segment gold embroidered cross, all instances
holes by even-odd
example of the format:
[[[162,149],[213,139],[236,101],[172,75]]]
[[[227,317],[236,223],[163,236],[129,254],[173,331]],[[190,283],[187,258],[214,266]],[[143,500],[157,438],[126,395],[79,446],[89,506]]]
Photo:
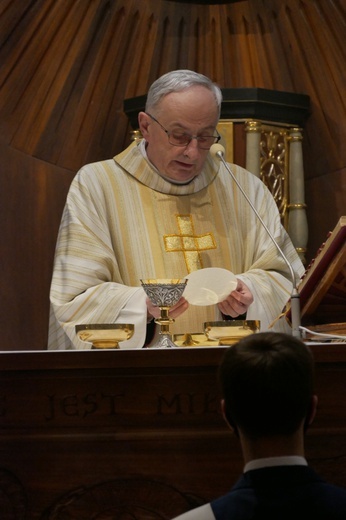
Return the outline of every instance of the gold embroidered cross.
[[[183,252],[188,272],[189,273],[195,270],[203,268],[202,258],[200,252],[212,249],[216,249],[216,244],[212,233],[207,233],[203,235],[196,235],[193,224],[192,215],[176,215],[176,218],[179,230],[179,234],[171,235],[164,235],[165,250],[168,252]]]

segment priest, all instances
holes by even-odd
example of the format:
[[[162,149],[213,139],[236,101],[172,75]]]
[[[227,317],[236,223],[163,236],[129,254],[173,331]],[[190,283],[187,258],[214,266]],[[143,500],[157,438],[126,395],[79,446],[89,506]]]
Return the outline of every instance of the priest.
[[[222,163],[210,155],[210,147],[220,139],[216,129],[220,114],[222,96],[220,88],[207,77],[189,70],[180,70],[167,73],[153,83],[148,92],[145,111],[139,113],[139,126],[143,139],[133,143],[123,152],[111,159],[87,165],[79,171],[71,184],[59,230],[50,295],[51,306],[48,349],[89,349],[92,344],[80,340],[75,333],[76,324],[105,323],[133,323],[136,331],[131,339],[122,343],[122,348],[141,348],[150,341],[148,330],[160,312],[147,298],[141,286],[141,279],[181,279],[196,270],[211,267],[227,269],[236,275],[237,285],[224,300],[216,304],[192,305],[183,296],[169,312],[175,321],[171,332],[178,334],[203,332],[203,322],[239,317],[260,320],[262,330],[279,330],[289,333],[289,326],[285,319],[276,319],[289,299],[292,289],[292,280],[287,265]],[[304,272],[304,268],[284,228],[274,199],[260,179],[239,166],[231,165],[232,170],[291,264],[298,279]]]

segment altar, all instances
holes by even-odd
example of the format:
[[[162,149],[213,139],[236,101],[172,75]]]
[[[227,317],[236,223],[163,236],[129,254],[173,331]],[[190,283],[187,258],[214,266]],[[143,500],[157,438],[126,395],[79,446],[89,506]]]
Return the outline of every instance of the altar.
[[[23,519],[57,520],[91,518],[129,518],[138,519],[171,518],[228,491],[242,471],[243,463],[237,438],[230,433],[220,414],[217,368],[226,347],[157,350],[38,352],[0,352],[0,508],[2,520]],[[319,398],[317,418],[306,436],[306,455],[311,466],[330,482],[346,487],[346,344],[325,343],[312,345],[317,367],[317,391]]]

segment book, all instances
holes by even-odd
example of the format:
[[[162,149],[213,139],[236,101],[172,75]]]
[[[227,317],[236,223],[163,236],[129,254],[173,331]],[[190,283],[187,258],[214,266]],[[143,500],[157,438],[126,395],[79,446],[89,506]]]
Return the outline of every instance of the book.
[[[342,216],[339,220],[334,230],[330,232],[326,240],[319,249],[316,255],[307,268],[298,286],[298,291],[300,295],[301,316],[302,320],[305,324],[332,324],[346,322],[346,216]],[[288,304],[285,314],[288,321],[290,321],[290,305]]]

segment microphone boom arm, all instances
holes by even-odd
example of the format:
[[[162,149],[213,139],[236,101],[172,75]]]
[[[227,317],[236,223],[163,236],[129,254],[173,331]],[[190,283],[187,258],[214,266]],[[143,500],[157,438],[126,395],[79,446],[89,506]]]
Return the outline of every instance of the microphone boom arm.
[[[292,279],[293,289],[291,295],[291,313],[292,335],[295,337],[301,338],[301,332],[300,327],[301,323],[300,312],[300,295],[297,288],[297,284],[295,274],[291,265],[279,245],[270,231],[259,214],[257,210],[224,159],[224,149],[222,145],[218,144],[213,144],[210,150],[211,155],[219,158],[243,195],[256,215],[258,219],[288,267]]]

